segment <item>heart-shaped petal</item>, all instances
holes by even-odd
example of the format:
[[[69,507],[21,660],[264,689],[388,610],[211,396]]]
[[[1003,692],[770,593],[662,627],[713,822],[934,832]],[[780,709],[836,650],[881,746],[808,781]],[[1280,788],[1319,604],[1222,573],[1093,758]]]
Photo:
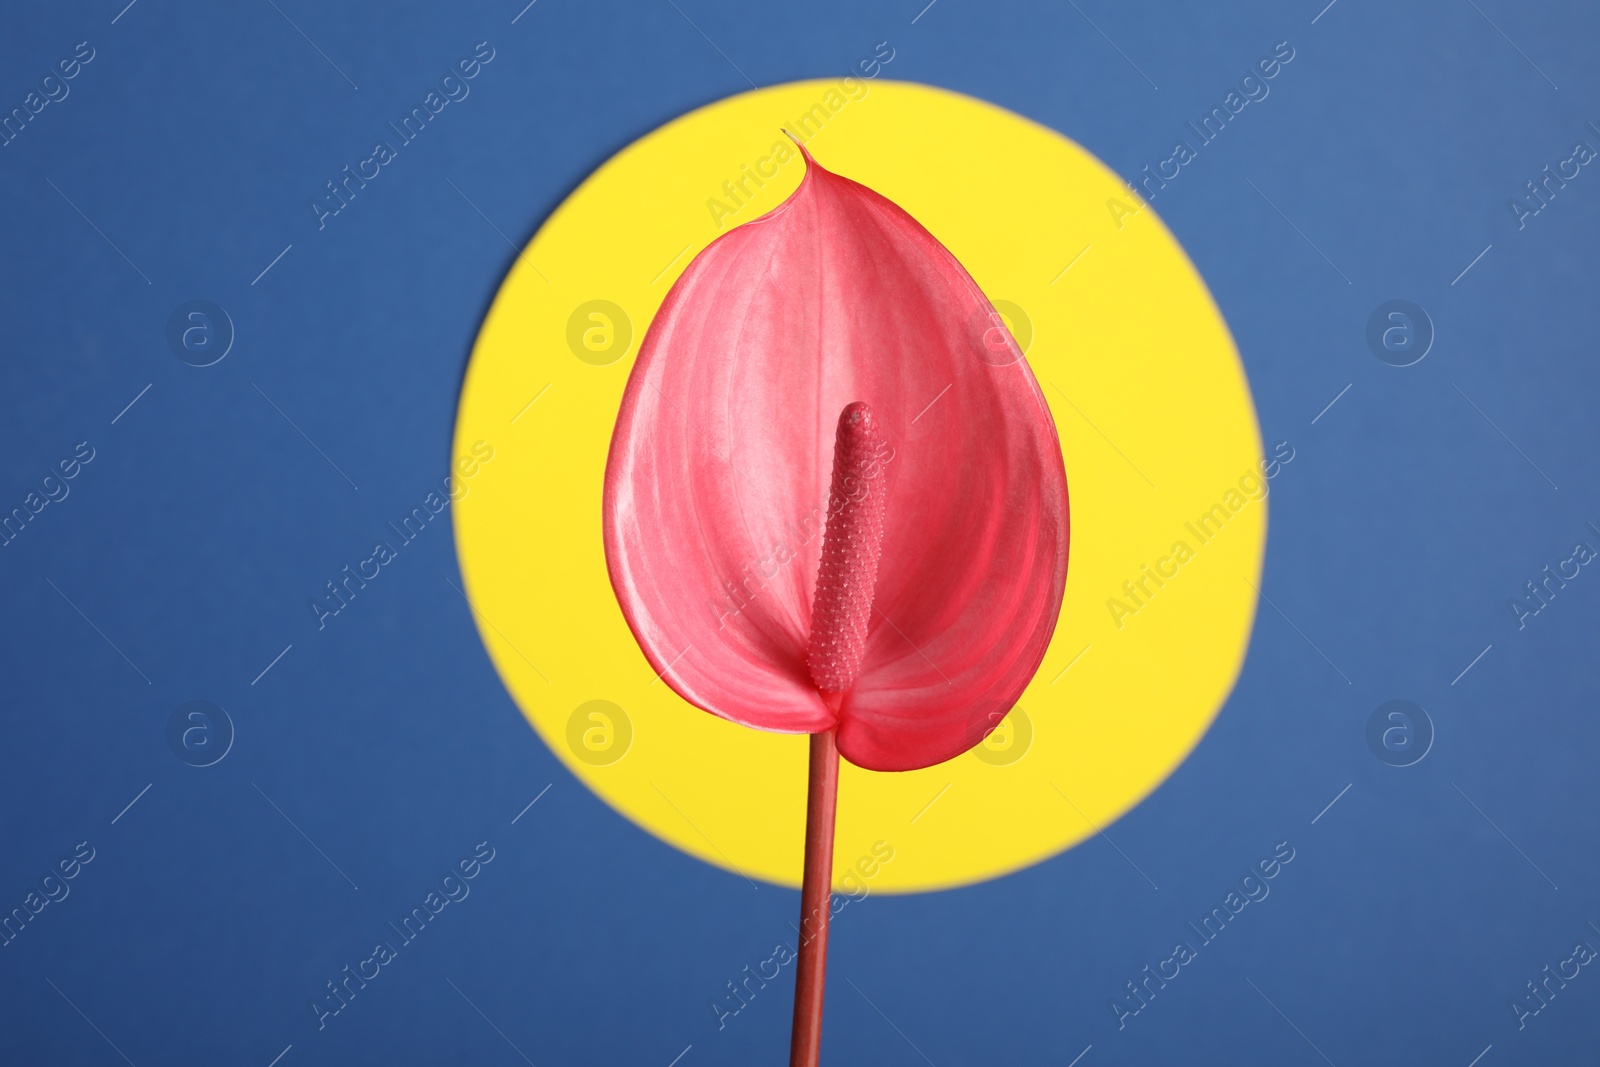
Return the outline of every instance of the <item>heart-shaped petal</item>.
[[[969,274],[929,232],[886,197],[820,167],[806,154],[807,171],[798,189],[776,211],[730,231],[700,253],[674,285],[647,332],[625,392],[608,459],[604,492],[605,549],[613,587],[635,638],[662,679],[690,703],[727,719],[769,731],[814,732],[837,727],[840,753],[869,770],[910,770],[949,759],[981,740],[1013,705],[1039,666],[1060,613],[1068,554],[1068,497],[1060,446],[1047,405],[1013,338]],[[881,550],[860,672],[843,698],[824,699],[807,668],[807,652],[840,412],[857,401],[868,404],[886,445]]]

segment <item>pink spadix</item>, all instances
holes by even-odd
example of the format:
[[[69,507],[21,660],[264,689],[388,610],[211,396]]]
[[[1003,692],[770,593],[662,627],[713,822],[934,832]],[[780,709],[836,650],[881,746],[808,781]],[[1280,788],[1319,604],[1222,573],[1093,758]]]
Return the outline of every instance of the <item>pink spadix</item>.
[[[869,405],[859,401],[848,405],[839,416],[828,512],[814,598],[807,664],[812,679],[828,704],[837,709],[860,672],[865,649],[882,546],[886,489],[884,442]]]
[[[1068,495],[1060,443],[1038,382],[990,302],[950,251],[897,204],[861,184],[828,172],[800,148],[807,169],[796,191],[778,208],[717,238],[691,261],[650,323],[623,395],[606,469],[602,513],[607,566],[622,614],[655,674],[686,702],[754,729],[811,735],[800,953],[791,1064],[815,1065],[819,1044],[839,757],[872,771],[911,771],[955,758],[979,742],[1017,702],[1046,653],[1062,603],[1069,543]]]

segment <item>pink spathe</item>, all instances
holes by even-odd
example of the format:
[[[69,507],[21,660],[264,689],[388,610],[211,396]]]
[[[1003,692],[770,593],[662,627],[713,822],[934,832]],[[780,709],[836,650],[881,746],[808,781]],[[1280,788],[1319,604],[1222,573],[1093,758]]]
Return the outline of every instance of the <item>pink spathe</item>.
[[[624,394],[606,468],[603,522],[608,571],[623,614],[652,667],[686,701],[721,717],[760,729],[808,733],[836,728],[841,755],[869,770],[911,770],[951,759],[981,740],[1011,708],[1036,671],[1055,627],[1063,595],[1069,543],[1068,496],[1059,440],[1035,378],[983,293],[950,252],[904,211],[878,193],[820,167],[806,154],[807,171],[795,193],[777,209],[718,238],[689,264],[650,325]],[[837,445],[876,453],[866,488],[881,495],[862,521],[882,525],[870,603],[834,613],[827,584],[817,597]],[[862,619],[864,633],[839,631],[832,651],[813,654],[814,601],[824,628]],[[840,425],[858,401],[868,407],[864,428]],[[847,552],[833,563],[864,574],[863,557]],[[844,678],[847,691],[823,693]]]

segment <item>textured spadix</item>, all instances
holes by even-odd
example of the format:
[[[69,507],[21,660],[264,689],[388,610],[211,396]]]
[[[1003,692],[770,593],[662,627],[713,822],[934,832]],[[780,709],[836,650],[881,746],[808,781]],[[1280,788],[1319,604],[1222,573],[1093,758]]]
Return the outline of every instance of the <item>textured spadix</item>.
[[[768,730],[807,733],[837,727],[840,752],[870,770],[905,770],[939,763],[973,746],[1008,711],[1036,671],[1054,629],[1062,598],[1068,551],[1067,491],[1059,441],[1035,379],[983,293],[952,255],[908,214],[878,193],[817,166],[811,157],[797,192],[773,212],[729,232],[699,254],[676,282],[647,332],[627,386],[611,446],[604,490],[604,537],[611,582],[633,634],[661,679],[692,704],[730,720]],[[881,444],[879,480],[887,499],[871,610],[853,686],[825,701],[807,662],[840,412],[857,400],[869,404]]]
[[[869,405],[857,401],[847,406],[839,417],[824,537],[814,596],[807,661],[812,680],[830,705],[839,703],[839,697],[852,688],[863,664],[873,611],[878,566],[880,561],[886,496],[885,444]]]

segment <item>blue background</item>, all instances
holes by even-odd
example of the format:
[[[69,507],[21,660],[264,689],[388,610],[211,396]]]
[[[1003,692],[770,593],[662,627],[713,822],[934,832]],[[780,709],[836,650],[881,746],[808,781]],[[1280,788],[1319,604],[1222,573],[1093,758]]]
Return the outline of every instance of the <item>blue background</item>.
[[[1507,601],[1600,521],[1593,248],[1600,231],[1600,176],[1587,167],[1521,230],[1506,202],[1581,139],[1600,147],[1599,10],[1491,1],[1188,4],[859,3],[775,8],[710,0],[605,5],[559,0],[345,6],[103,1],[9,9],[0,20],[0,110],[11,110],[84,39],[96,56],[1,154],[0,510],[16,508],[82,440],[96,456],[0,555],[5,731],[0,766],[0,913],[17,907],[81,840],[96,856],[0,953],[0,1061],[7,1063],[338,1063],[737,1064],[785,1062],[792,967],[719,1031],[707,1003],[788,934],[797,895],[704,866],[646,835],[586,792],[543,747],[500,686],[460,594],[450,530],[438,522],[330,629],[317,633],[305,602],[443,478],[460,376],[483,312],[522,242],[600,161],[665,120],[749,86],[841,73],[885,39],[897,53],[885,76],[946,86],[1000,104],[1067,134],[1132,179],[1283,39],[1296,59],[1153,203],[1207,278],[1248,367],[1266,441],[1289,440],[1297,456],[1275,481],[1263,603],[1241,683],[1198,750],[1151,798],[1100,836],[1046,864],[977,888],[909,898],[873,896],[841,913],[832,947],[826,1062],[1422,1064],[1592,1063],[1600,1033],[1600,976],[1587,967],[1520,1030],[1510,1002],[1582,940],[1600,947],[1600,799],[1593,757],[1600,578],[1586,568],[1520,631]],[[481,40],[497,53],[458,102],[322,232],[306,202]],[[1111,1000],[1285,839],[1296,857],[1214,943],[1119,1031]],[[309,1003],[486,839],[496,857],[430,927],[321,1031]],[[227,359],[201,370],[177,360],[164,339],[169,315],[192,298],[223,306],[238,333]],[[1368,350],[1367,317],[1395,297],[1426,307],[1438,334],[1426,360],[1395,369]],[[192,698],[226,706],[238,733],[224,761],[196,770],[168,749],[167,718]],[[1395,769],[1367,747],[1366,720],[1391,697],[1426,707],[1438,736],[1420,764]],[[1050,175],[1019,175],[1014,196],[1050,196]]]

